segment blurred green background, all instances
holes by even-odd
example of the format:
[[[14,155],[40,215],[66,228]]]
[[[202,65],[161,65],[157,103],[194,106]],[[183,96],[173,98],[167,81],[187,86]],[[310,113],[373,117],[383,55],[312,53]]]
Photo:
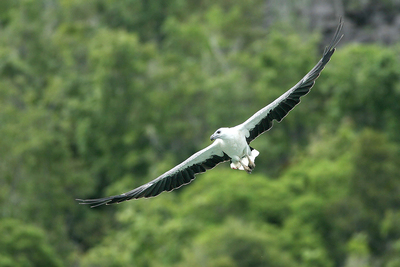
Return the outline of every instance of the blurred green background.
[[[0,5],[0,266],[201,266],[224,267],[238,266],[321,267],[400,267],[400,46],[400,4],[394,0],[379,1],[201,0],[1,0]],[[254,174],[231,170],[226,163],[200,176],[190,185],[152,199],[145,199],[93,209],[76,203],[75,198],[95,198],[125,192],[156,177],[210,143],[208,136],[220,127],[239,124],[292,86],[316,64],[338,23],[339,16],[343,16],[345,37],[309,95],[281,122],[251,144],[260,151]]]

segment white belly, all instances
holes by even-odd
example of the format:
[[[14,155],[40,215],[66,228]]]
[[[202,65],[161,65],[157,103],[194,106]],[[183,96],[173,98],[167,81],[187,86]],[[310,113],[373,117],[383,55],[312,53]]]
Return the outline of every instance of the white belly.
[[[229,138],[224,138],[221,143],[221,148],[233,161],[237,161],[250,153],[250,148],[247,143],[246,140],[245,136],[238,131],[234,128],[230,128],[231,132],[230,133]]]

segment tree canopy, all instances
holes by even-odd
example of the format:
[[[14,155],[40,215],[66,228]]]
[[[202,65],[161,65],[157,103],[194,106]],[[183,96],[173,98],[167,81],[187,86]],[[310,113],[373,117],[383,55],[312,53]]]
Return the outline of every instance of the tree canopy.
[[[319,60],[324,42],[320,31],[309,32],[304,21],[292,26],[282,19],[266,26],[265,1],[219,1],[43,0],[0,1],[0,244],[0,266],[296,266],[309,267],[360,266],[398,266],[400,262],[400,137],[400,65],[398,45],[366,44],[341,44],[311,91],[285,119],[251,144],[260,151],[253,174],[231,170],[227,163],[197,177],[191,185],[153,198],[93,209],[77,204],[74,198],[92,198],[125,192],[159,175],[210,143],[208,136],[220,126],[233,126],[243,121],[297,83]]]

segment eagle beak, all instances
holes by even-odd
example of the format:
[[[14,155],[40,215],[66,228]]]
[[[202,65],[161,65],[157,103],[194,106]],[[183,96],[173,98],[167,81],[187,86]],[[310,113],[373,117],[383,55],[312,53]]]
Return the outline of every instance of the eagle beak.
[[[216,136],[214,134],[210,136],[210,140],[212,141],[216,139]]]

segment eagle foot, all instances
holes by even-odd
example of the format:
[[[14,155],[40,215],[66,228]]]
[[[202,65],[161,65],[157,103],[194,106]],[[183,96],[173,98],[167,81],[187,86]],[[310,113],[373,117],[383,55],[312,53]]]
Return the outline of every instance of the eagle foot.
[[[254,169],[256,165],[252,162],[250,161],[248,165],[248,166],[252,171]]]
[[[253,168],[249,167],[251,166],[242,165],[245,171],[249,174],[252,172]]]
[[[255,164],[250,158],[251,157],[247,157],[248,161],[248,166],[252,171],[254,169],[256,165]]]

